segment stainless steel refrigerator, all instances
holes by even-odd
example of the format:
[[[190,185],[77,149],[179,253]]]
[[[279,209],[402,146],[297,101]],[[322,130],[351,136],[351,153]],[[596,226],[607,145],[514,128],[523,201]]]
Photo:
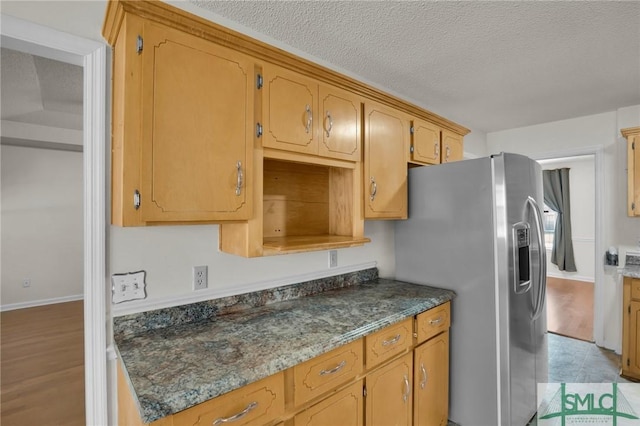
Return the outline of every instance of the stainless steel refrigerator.
[[[543,201],[541,167],[526,156],[504,153],[495,156],[409,169],[409,219],[395,223],[396,279],[454,290],[458,294],[452,303],[452,321],[450,333],[450,420],[464,426],[526,425],[536,411],[536,388],[538,382],[547,382],[546,310],[545,306],[546,264],[541,208]]]

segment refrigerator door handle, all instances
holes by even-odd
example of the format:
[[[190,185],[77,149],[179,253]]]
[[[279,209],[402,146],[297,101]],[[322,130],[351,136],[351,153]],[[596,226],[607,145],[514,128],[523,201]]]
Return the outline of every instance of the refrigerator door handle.
[[[540,254],[539,258],[538,273],[538,293],[533,318],[534,321],[538,319],[542,313],[545,301],[546,287],[546,249],[543,238],[544,231],[542,215],[539,207],[536,201],[533,197],[529,196],[527,200],[527,204],[530,205],[534,213],[536,225],[537,242]]]

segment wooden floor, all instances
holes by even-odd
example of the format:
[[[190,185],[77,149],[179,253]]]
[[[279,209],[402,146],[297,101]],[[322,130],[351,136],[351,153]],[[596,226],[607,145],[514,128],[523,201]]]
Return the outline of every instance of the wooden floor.
[[[65,303],[5,312],[0,314],[0,422],[1,426],[50,425],[62,425],[69,426],[85,424],[84,401],[84,368],[83,301]]]
[[[547,325],[550,332],[591,342],[593,341],[593,305],[594,283],[547,277]]]

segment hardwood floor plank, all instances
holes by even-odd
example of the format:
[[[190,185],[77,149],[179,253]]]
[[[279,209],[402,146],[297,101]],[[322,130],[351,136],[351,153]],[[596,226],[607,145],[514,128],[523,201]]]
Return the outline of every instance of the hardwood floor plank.
[[[85,424],[84,400],[84,346],[83,301],[65,303],[5,312],[0,314],[0,423],[4,426],[21,425],[68,425],[72,426]]]
[[[547,277],[547,323],[549,331],[557,334],[591,342],[593,341],[593,306],[594,284],[587,282],[563,279],[552,277]]]

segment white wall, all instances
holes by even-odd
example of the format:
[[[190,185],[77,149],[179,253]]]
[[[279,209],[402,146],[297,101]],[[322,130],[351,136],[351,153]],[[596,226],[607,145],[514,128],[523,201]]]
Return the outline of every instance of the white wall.
[[[464,137],[464,155],[465,159],[470,158],[475,158],[482,157],[487,155],[487,136],[485,132],[478,131],[471,129],[471,132]]]
[[[491,133],[487,134],[487,148],[489,153],[508,151],[519,153],[535,158],[565,157],[567,152],[584,150],[596,147],[602,149],[602,181],[603,191],[599,207],[603,217],[602,242],[595,249],[596,303],[600,310],[594,329],[597,344],[620,352],[622,307],[620,286],[616,284],[618,279],[614,268],[604,268],[603,261],[604,253],[609,246],[628,245],[636,245],[636,240],[640,230],[640,220],[627,218],[626,213],[626,161],[626,150],[619,132],[621,128],[640,125],[640,106],[634,106],[605,113]],[[599,275],[603,277],[602,282],[598,282]]]
[[[542,162],[542,168],[546,170],[564,168],[570,168],[569,176],[571,217],[572,231],[572,241],[577,272],[560,271],[556,265],[551,263],[551,249],[547,249],[547,273],[551,276],[575,280],[591,282],[595,282],[595,184],[595,159],[592,155],[577,157],[571,159]]]
[[[195,295],[204,299],[223,294],[238,294],[240,287],[243,292],[256,288],[263,288],[270,280],[276,285],[289,277],[310,274],[329,276],[334,274],[328,267],[328,252],[325,251],[248,259],[218,251],[218,225],[194,225],[190,226],[167,226],[132,228],[110,227],[110,274],[147,270],[146,280],[148,293],[148,303],[159,303],[189,295]],[[338,268],[346,268],[376,261],[381,276],[393,276],[395,269],[393,224],[387,220],[365,223],[365,235],[373,241],[361,247],[338,249]],[[195,293],[192,289],[192,266],[207,265],[209,274],[209,290],[202,290]]]
[[[0,302],[3,309],[27,306],[60,299],[64,300],[81,298],[83,293],[83,200],[82,153],[2,145],[0,149],[1,165],[1,265]],[[31,279],[31,286],[27,288],[22,287],[22,279]]]

